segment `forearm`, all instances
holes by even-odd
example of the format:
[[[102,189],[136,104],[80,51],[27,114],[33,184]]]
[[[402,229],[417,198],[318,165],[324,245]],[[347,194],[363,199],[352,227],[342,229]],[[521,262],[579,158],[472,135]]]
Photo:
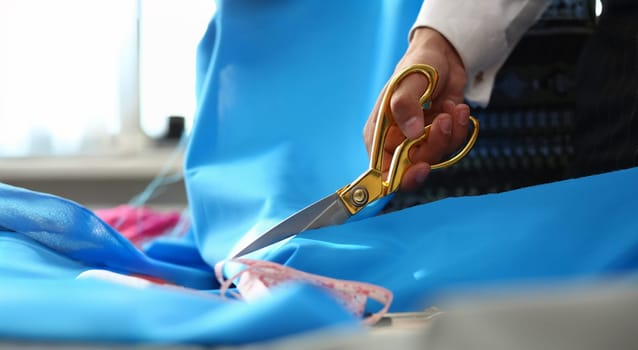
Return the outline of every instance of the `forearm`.
[[[415,28],[430,27],[441,33],[456,49],[464,65],[467,79],[465,94],[467,100],[482,105],[486,105],[490,96],[496,74],[522,36],[540,16],[549,4],[549,0],[464,0],[460,1],[444,0],[425,0],[410,35],[412,41]]]

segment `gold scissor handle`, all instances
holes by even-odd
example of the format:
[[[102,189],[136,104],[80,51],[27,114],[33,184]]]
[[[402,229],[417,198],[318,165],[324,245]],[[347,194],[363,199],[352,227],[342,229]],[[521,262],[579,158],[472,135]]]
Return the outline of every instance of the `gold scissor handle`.
[[[424,64],[416,64],[402,70],[390,80],[384,93],[377,117],[370,164],[370,168],[382,171],[384,153],[384,146],[390,126],[396,123],[389,107],[391,98],[399,83],[408,75],[414,73],[419,73],[424,75],[429,82],[418,102],[422,105],[429,102],[438,82],[438,73],[434,67]],[[403,141],[394,151],[386,179],[383,184],[386,189],[386,194],[396,191],[400,184],[406,171],[412,163],[409,158],[409,151],[412,146],[425,142],[428,138],[431,125],[427,125],[422,135],[416,139]],[[469,117],[473,124],[473,132],[463,149],[447,160],[431,165],[431,169],[438,169],[448,167],[456,163],[466,155],[472,148],[477,138],[479,129],[479,122],[475,117]]]
[[[378,112],[371,152],[370,166],[368,170],[353,182],[337,191],[338,194],[351,214],[355,214],[368,204],[379,198],[387,195],[397,190],[407,170],[412,163],[409,158],[409,151],[415,145],[426,141],[429,136],[431,125],[425,126],[423,135],[413,140],[405,139],[394,151],[387,176],[384,180],[382,171],[385,141],[390,127],[396,123],[389,107],[391,98],[399,83],[408,75],[414,73],[423,74],[429,82],[418,102],[422,105],[429,102],[438,82],[438,73],[433,67],[425,64],[418,64],[407,67],[391,78],[384,92]],[[479,130],[479,121],[470,115],[473,126],[473,131],[468,141],[462,149],[447,160],[431,165],[431,169],[438,169],[448,167],[456,163],[469,153],[476,141]]]
[[[388,83],[383,95],[380,107],[377,113],[377,117],[371,151],[370,168],[381,171],[383,163],[385,141],[390,127],[396,123],[390,109],[390,100],[399,83],[408,75],[412,73],[421,73],[427,78],[428,82],[426,89],[418,101],[422,105],[429,101],[435,89],[438,82],[438,73],[433,67],[425,64],[418,64],[407,67],[399,73],[392,77]]]
[[[431,124],[425,127],[425,133],[418,138],[413,140],[405,139],[395,150],[388,172],[387,179],[384,185],[387,189],[387,193],[391,193],[397,190],[407,170],[412,163],[409,158],[409,151],[413,145],[424,142],[428,138]],[[473,132],[463,148],[451,157],[443,161],[430,165],[431,170],[445,168],[451,166],[459,161],[469,153],[477,139],[480,125],[478,121],[475,117],[471,116],[469,118],[473,125]]]

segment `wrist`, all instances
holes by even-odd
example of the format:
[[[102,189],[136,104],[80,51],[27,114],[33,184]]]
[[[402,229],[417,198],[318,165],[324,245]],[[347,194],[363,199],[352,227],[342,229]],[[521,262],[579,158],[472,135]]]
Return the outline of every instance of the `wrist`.
[[[447,38],[438,31],[430,27],[424,27],[416,27],[413,31],[410,39],[408,51],[428,51],[435,50],[447,57],[451,58],[455,61],[462,63],[462,61],[456,49]]]

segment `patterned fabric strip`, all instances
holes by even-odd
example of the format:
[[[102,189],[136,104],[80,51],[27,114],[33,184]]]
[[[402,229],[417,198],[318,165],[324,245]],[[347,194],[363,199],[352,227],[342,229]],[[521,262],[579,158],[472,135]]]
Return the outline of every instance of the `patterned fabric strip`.
[[[268,293],[274,288],[288,283],[297,282],[307,283],[324,288],[332,293],[340,303],[356,316],[363,318],[364,324],[371,325],[379,321],[387,312],[391,304],[393,296],[392,292],[382,287],[376,285],[354,281],[334,279],[304,272],[276,263],[265,261],[239,258],[230,260],[221,261],[215,265],[216,275],[221,285],[220,292],[222,296],[230,295],[235,298],[250,302]],[[244,268],[228,278],[224,278],[223,269],[228,263],[241,264]],[[379,310],[371,314],[364,315],[367,303],[371,300],[376,301],[381,305]],[[234,283],[238,292],[229,290]]]

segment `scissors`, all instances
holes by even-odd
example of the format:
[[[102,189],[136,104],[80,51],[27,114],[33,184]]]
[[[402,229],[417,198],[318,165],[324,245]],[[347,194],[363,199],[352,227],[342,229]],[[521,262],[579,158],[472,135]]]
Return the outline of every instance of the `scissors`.
[[[391,78],[384,92],[377,117],[371,151],[369,169],[352,182],[339,189],[335,192],[297,212],[261,235],[256,239],[231,255],[234,258],[250,253],[307,230],[343,223],[371,203],[381,198],[396,192],[406,171],[412,163],[409,158],[409,151],[413,146],[424,142],[429,136],[431,125],[425,126],[423,135],[413,140],[405,139],[394,151],[387,174],[385,178],[382,168],[384,155],[384,146],[388,132],[391,126],[396,124],[389,107],[391,96],[400,82],[408,75],[414,73],[424,74],[428,81],[428,86],[418,102],[427,108],[438,81],[438,73],[433,67],[423,64],[409,66]],[[431,169],[438,169],[448,167],[456,163],[468,154],[476,141],[479,129],[479,121],[470,115],[473,126],[473,131],[464,147],[447,160],[431,165]]]

